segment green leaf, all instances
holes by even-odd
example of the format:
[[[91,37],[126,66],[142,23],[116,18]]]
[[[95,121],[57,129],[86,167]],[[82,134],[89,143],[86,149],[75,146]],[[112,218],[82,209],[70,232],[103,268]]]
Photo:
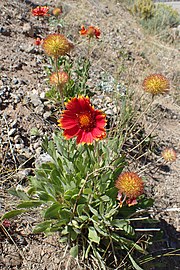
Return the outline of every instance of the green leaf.
[[[98,233],[106,237],[110,236],[109,235],[106,231],[106,229],[101,226],[98,225],[100,224],[95,224],[94,222],[94,226]]]
[[[70,249],[70,255],[74,258],[76,258],[78,255],[78,245],[75,246]]]
[[[85,204],[79,204],[77,207],[77,212],[79,216],[82,215],[83,211],[85,207]]]
[[[110,200],[109,196],[105,195],[104,195],[100,197],[101,200],[105,202],[111,201]]]
[[[25,210],[13,210],[11,211],[6,213],[2,216],[1,220],[8,219],[16,216],[25,212],[27,211]]]
[[[115,200],[116,201],[117,194],[118,192],[116,187],[113,187],[111,188],[106,191],[106,195],[112,199],[114,201]]]
[[[91,244],[89,244],[86,250],[85,255],[85,259],[89,258],[88,257],[89,252],[91,247]]]
[[[44,232],[51,227],[52,221],[52,220],[48,221],[45,221],[36,225],[34,229],[33,228],[33,233],[37,233]]]
[[[121,166],[115,169],[113,173],[113,178],[116,179],[117,179],[119,175],[120,175],[124,167],[124,166],[121,165]]]
[[[136,270],[144,270],[139,266],[138,265],[130,254],[128,254],[130,260],[133,266]]]
[[[147,198],[149,199],[144,199],[138,203],[139,207],[146,209],[146,208],[151,207],[153,206],[154,200],[151,198]]]
[[[88,216],[84,215],[80,215],[79,218],[80,220],[84,222],[85,221],[88,219]]]
[[[48,146],[48,138],[46,135],[43,141],[42,146],[42,147],[45,151],[46,152],[47,152]]]
[[[61,238],[59,240],[60,243],[64,243],[68,242],[69,238],[66,236],[61,236]]]
[[[128,221],[123,219],[115,219],[111,221],[111,225],[116,227],[122,230],[124,229],[122,228],[128,224]]]
[[[67,224],[67,220],[65,219],[61,219],[61,220],[54,224],[53,224],[52,228],[59,228],[59,229],[63,226],[61,225],[66,225]]]
[[[72,217],[72,211],[70,209],[66,209],[65,208],[61,209],[59,213],[61,217],[61,219],[65,219],[67,222],[68,223]]]
[[[104,203],[102,202],[100,202],[99,207],[99,212],[102,217],[104,214],[104,209],[105,211],[104,207]]]
[[[41,201],[25,201],[17,205],[17,208],[31,208],[40,206],[43,202]]]
[[[90,188],[85,188],[83,192],[85,194],[93,194],[93,190]]]
[[[58,203],[54,203],[45,211],[44,218],[47,219],[58,219],[60,216],[59,211],[61,208],[60,204]]]
[[[39,199],[45,202],[52,201],[54,202],[55,200],[55,198],[47,193],[47,191],[39,191],[41,192],[37,192],[39,196]]]
[[[14,189],[10,189],[9,192],[11,195],[16,196],[21,199],[24,200],[28,200],[29,198],[27,194],[22,190],[17,190],[13,188]]]
[[[56,193],[61,192],[63,192],[63,180],[62,182],[61,177],[59,171],[57,169],[53,169],[50,174],[50,177],[53,185],[55,185],[56,189]]]
[[[135,233],[134,230],[127,220],[119,219],[115,219],[111,221],[111,225],[116,227],[121,230],[122,230],[128,234],[132,235],[132,237]]]
[[[73,198],[72,197],[75,199],[76,199],[79,193],[79,189],[78,188],[74,188],[70,190],[67,190],[64,194],[64,199],[69,201]]]
[[[76,240],[78,235],[80,232],[80,231],[77,232],[76,233],[75,228],[74,229],[69,227],[68,230],[70,234],[70,237],[72,241]]]
[[[116,212],[117,214],[117,209],[115,208],[113,208],[105,215],[106,219],[110,219],[113,215],[115,215]]]
[[[97,250],[97,249],[92,246],[94,256],[98,259],[100,265],[102,270],[106,270],[107,269],[104,263],[104,260],[103,259]]]
[[[97,234],[96,229],[95,231],[94,227],[89,227],[88,230],[89,230],[88,237],[91,242],[95,242],[95,243],[99,244],[100,240],[100,238]]]
[[[92,213],[97,217],[99,217],[99,215],[98,211],[89,205],[89,208]]]

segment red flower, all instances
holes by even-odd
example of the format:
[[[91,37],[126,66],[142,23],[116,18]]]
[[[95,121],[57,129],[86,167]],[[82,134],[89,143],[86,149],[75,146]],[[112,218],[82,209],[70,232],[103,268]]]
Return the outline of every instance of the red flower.
[[[3,220],[2,224],[5,228],[9,228],[11,225],[10,221],[6,219],[4,220]]]
[[[35,45],[40,46],[42,44],[42,40],[39,38],[37,38],[34,42]]]
[[[94,36],[98,39],[101,33],[99,28],[98,27],[90,26],[86,29],[85,28],[83,24],[81,27],[80,34],[83,35],[90,37],[88,38],[94,37]]]
[[[31,11],[33,16],[49,16],[49,14],[47,14],[49,10],[50,9],[46,6],[41,6],[43,7],[39,6],[37,7]]]
[[[104,113],[99,110],[95,110],[94,107],[91,106],[90,101],[88,97],[82,97],[83,96],[76,98],[77,97],[72,98],[66,105],[66,109],[61,116],[62,117],[58,120],[60,128],[64,129],[64,134],[63,134],[66,139],[71,139],[69,138],[77,137],[77,143],[79,144],[80,143],[85,144],[83,143],[91,144],[95,140],[99,140],[105,137],[106,133],[105,128],[104,128],[106,124],[106,117]]]

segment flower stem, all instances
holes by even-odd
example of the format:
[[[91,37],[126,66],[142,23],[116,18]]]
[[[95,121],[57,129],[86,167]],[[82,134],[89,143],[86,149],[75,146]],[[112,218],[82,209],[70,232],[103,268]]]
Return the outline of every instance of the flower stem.
[[[59,76],[58,60],[58,58],[55,58],[55,69],[57,76],[58,82],[57,86],[57,90],[58,90],[60,94],[61,102],[63,110],[65,109],[64,100],[63,94],[63,90],[60,83]]]

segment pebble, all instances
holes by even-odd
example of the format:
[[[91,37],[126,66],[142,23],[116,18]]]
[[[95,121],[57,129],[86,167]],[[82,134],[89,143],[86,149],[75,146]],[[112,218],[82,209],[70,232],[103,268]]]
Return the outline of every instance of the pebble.
[[[35,149],[36,155],[39,156],[41,154],[42,148],[43,147],[39,147]]]
[[[16,172],[16,177],[20,180],[21,180],[25,179],[29,174],[30,176],[31,170],[30,168],[25,168],[27,169],[21,170],[17,173]]]
[[[110,115],[114,115],[113,110],[109,109],[103,111],[105,111],[105,114]]]
[[[0,28],[0,33],[5,36],[10,36],[11,32],[11,30],[7,28],[1,27]]]
[[[24,23],[23,28],[23,34],[24,34],[29,37],[32,37],[33,39],[34,35],[34,30],[33,26],[29,23]]]
[[[41,142],[39,141],[35,143],[34,142],[33,148],[36,149],[40,146]]]
[[[45,98],[45,92],[41,92],[40,95],[40,97],[43,101]]]
[[[44,163],[53,162],[52,158],[49,154],[45,153],[44,153],[40,155],[39,155],[35,161],[35,167],[39,167],[40,165]]]
[[[34,111],[35,111],[36,115],[37,114],[43,115],[42,114],[44,111],[44,106],[45,105],[41,104],[40,105],[36,107]]]
[[[10,137],[14,135],[16,132],[16,128],[13,128],[9,130],[8,134]]]
[[[17,119],[16,119],[11,123],[11,127],[14,128],[17,126]]]
[[[44,120],[45,119],[47,119],[51,116],[51,112],[50,111],[46,111],[43,115]]]
[[[30,100],[31,102],[35,107],[41,104],[42,104],[39,96],[38,93],[34,92],[35,93],[31,93],[30,96]]]

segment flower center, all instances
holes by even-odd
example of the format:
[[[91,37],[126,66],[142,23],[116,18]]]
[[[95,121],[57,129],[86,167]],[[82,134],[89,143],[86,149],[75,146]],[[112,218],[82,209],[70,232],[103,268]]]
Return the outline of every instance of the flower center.
[[[83,115],[79,115],[79,123],[81,127],[88,127],[91,121],[90,116],[87,114],[81,114]]]
[[[95,124],[95,122],[92,115],[88,112],[87,113],[83,113],[78,115],[78,120],[80,128],[81,128],[86,131],[88,132],[92,130]]]

